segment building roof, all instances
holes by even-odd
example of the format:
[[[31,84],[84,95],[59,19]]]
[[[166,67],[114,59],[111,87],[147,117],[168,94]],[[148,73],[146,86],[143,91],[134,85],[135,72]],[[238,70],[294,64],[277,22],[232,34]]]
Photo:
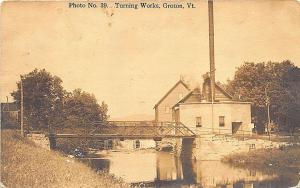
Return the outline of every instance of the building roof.
[[[154,108],[156,108],[172,91],[180,84],[182,84],[189,92],[180,100],[171,108],[173,108],[179,105],[180,104],[186,103],[187,104],[199,104],[212,103],[208,101],[203,101],[201,100],[205,99],[203,91],[201,92],[202,91],[198,88],[195,88],[195,89],[191,91],[189,87],[180,79],[161,99],[155,104]],[[235,101],[233,101],[233,96],[229,94],[226,90],[222,88],[219,84],[215,83],[215,88],[229,99],[227,100],[214,101],[215,104],[229,103],[233,103],[237,104],[238,103],[242,104],[243,103],[247,104],[251,104],[251,102]],[[203,79],[205,80],[203,84],[204,84],[210,80],[207,77]]]
[[[226,96],[231,99],[233,99],[233,96],[229,94],[226,90],[222,88],[219,84],[215,83],[215,88],[216,86],[219,90],[220,91]]]
[[[203,97],[203,92],[201,95],[201,92],[197,88],[190,92],[183,98],[172,107],[173,108],[179,105],[180,104],[204,104],[208,103],[211,104],[211,102],[207,101],[202,101]],[[226,96],[229,98],[229,101],[225,100],[218,101],[214,101],[214,104],[230,103],[234,104],[233,103],[237,104],[238,103],[244,103],[251,104],[251,102],[235,101],[233,101],[233,97],[220,86],[216,83],[215,82],[215,87]],[[187,102],[186,102],[192,95],[196,95],[199,96],[200,100],[199,101]]]
[[[218,91],[224,95],[226,97],[231,100],[234,98],[221,86],[217,83],[215,81],[214,85],[216,90],[215,91],[215,98],[217,98],[217,91]],[[204,86],[208,86],[210,88],[211,83],[209,73],[207,73],[203,75],[204,82],[203,85],[203,92],[204,92]],[[202,93],[204,97],[205,93]],[[211,97],[207,97],[210,98],[211,101]],[[211,91],[208,92],[211,93]]]
[[[7,111],[18,111],[19,110],[18,106],[15,102],[11,102],[9,103],[1,103],[1,110],[2,112]]]
[[[202,95],[199,89],[197,88],[193,89],[195,90],[189,92],[188,94],[175,104],[176,106],[176,104],[185,102],[190,96],[195,95],[199,96],[201,100]]]
[[[169,94],[180,84],[181,84],[188,90],[190,90],[188,86],[180,79],[166,94],[155,104],[154,108],[156,108]]]

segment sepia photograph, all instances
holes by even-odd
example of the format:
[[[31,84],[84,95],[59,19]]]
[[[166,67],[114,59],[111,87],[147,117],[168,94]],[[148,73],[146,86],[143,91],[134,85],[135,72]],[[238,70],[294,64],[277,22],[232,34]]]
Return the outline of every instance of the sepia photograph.
[[[0,3],[0,129],[0,157],[0,188],[300,188],[300,0],[117,0],[81,1],[5,0]]]

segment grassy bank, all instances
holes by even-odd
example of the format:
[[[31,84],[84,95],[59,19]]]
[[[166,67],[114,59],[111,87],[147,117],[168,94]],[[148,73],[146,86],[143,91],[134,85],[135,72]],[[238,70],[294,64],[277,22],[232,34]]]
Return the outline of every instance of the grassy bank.
[[[45,150],[37,146],[32,142],[25,138],[21,138],[19,134],[12,130],[1,130],[1,182],[8,187],[129,187],[129,185],[114,177],[105,173],[94,171],[84,164],[76,160],[67,158],[56,152]]]
[[[293,169],[300,172],[300,147],[299,145],[297,146],[290,146],[279,149],[262,149],[254,150],[250,152],[246,153],[235,154],[227,156],[221,161],[228,163],[229,163],[234,166],[243,167],[251,167],[259,169],[268,169],[266,168],[273,169],[285,169],[290,168],[288,169]]]

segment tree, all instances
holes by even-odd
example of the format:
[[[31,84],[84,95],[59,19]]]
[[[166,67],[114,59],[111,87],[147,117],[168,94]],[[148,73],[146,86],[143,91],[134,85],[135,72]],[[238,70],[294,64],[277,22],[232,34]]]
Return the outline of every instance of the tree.
[[[66,122],[67,126],[75,127],[78,126],[82,125],[85,123],[97,121],[101,121],[102,122],[107,120],[108,116],[107,114],[108,110],[108,106],[103,102],[102,102],[101,106],[98,104],[96,99],[94,95],[81,90],[82,89],[75,89],[72,93],[68,93],[68,94],[65,100],[64,106],[64,110],[66,117]]]
[[[108,110],[108,106],[103,100],[100,107],[101,122],[102,121],[107,121],[109,119]]]
[[[24,107],[24,118],[30,129],[42,129],[63,127],[66,125],[79,125],[84,122],[101,121],[101,122],[105,121],[109,118],[108,114],[108,106],[103,101],[100,107],[94,95],[83,91],[80,89],[76,89],[72,92],[65,91],[62,86],[62,80],[58,77],[52,75],[44,69],[40,70],[36,69],[31,72],[22,76]],[[12,92],[11,94],[15,101],[20,105],[20,80],[17,83],[17,90]]]
[[[248,101],[252,102],[252,112],[253,120],[259,131],[263,131],[267,122],[267,111],[266,104],[270,103],[271,118],[273,122],[280,124],[280,128],[292,128],[285,123],[291,121],[290,125],[295,125],[296,121],[294,112],[299,108],[299,89],[300,85],[299,78],[299,68],[289,61],[288,60],[280,63],[275,62],[261,63],[253,63],[245,62],[242,66],[237,69],[233,80],[228,81],[227,90],[232,93],[235,98],[244,101]],[[289,110],[294,113],[290,115]],[[285,118],[285,121],[280,120]]]
[[[60,123],[62,111],[63,104],[63,100],[65,92],[62,86],[62,81],[58,76],[53,76],[48,72],[44,69],[40,70],[36,69],[31,72],[27,74],[20,76],[22,77],[24,101],[24,118],[26,119],[27,123],[30,128],[46,129],[50,125],[56,125]],[[12,92],[11,94],[15,101],[20,105],[20,80],[17,83],[17,90]]]
[[[286,74],[283,75],[283,87],[285,88],[286,92],[286,97],[282,100],[282,104],[279,109],[279,113],[280,120],[279,118],[280,123],[284,125],[291,133],[294,133],[295,129],[300,126],[300,73],[300,69],[296,67],[293,67],[295,68],[289,70]]]

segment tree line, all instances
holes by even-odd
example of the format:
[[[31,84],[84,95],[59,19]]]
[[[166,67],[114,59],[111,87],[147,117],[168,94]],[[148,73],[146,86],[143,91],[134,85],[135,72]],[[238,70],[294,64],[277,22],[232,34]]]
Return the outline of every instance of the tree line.
[[[226,89],[233,95],[235,99],[239,100],[252,102],[252,120],[255,124],[257,132],[263,132],[268,124],[268,110],[267,108],[269,105],[271,125],[278,131],[288,131],[292,133],[297,129],[300,128],[300,69],[290,61],[286,60],[281,62],[262,62],[260,63],[246,62],[241,66],[237,68],[233,79],[228,81],[225,85]]]
[[[44,69],[40,70],[36,69],[26,74],[21,76],[21,80],[17,82],[17,89],[10,94],[16,102],[20,105],[20,97],[21,81],[22,79],[23,90],[24,112],[24,119],[27,125],[27,128],[35,130],[44,130],[50,128],[63,128],[68,127],[72,128],[77,127],[87,122],[100,121],[102,122],[108,120],[108,106],[104,101],[99,105],[94,95],[79,89],[69,92],[64,89],[62,85],[62,79],[48,72]]]

